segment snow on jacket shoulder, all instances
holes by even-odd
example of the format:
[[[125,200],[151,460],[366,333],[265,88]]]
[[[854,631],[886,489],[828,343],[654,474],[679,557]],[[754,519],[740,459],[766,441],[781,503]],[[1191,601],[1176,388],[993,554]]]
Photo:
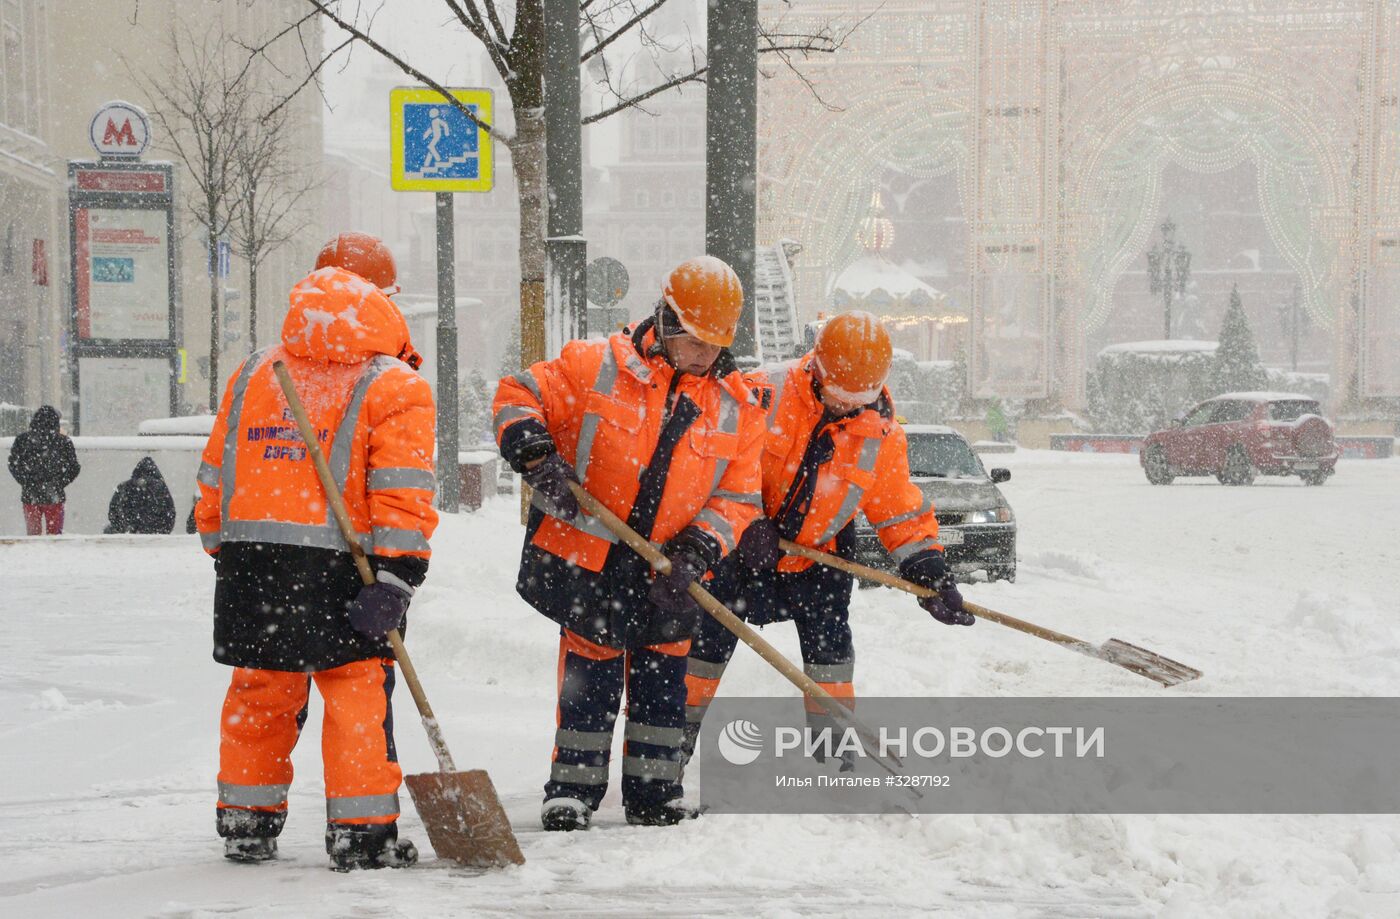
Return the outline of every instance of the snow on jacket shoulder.
[[[343,606],[360,586],[345,543],[272,366],[280,361],[287,367],[371,565],[415,587],[424,580],[436,523],[434,458],[436,413],[430,385],[396,355],[411,353],[408,328],[397,308],[376,286],[343,269],[323,267],[292,288],[281,344],[250,356],[230,378],[198,474],[200,496],[194,516],[205,550],[221,556],[220,583],[246,580],[259,600],[241,599],[233,588],[216,595],[216,617],[240,624],[224,631],[225,644],[241,649],[220,659],[237,665],[292,669],[333,666],[381,653],[351,631]],[[279,642],[268,643],[250,623],[275,627]],[[307,610],[296,622],[288,621],[285,610]]]

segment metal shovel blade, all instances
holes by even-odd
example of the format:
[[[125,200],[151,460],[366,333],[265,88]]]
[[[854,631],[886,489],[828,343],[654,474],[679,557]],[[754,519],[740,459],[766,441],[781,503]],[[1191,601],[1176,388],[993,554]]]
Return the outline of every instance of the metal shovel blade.
[[[1177,685],[1202,677],[1203,672],[1141,647],[1111,637],[1098,649],[1104,659],[1167,686]]]
[[[404,780],[426,829],[432,848],[439,858],[450,859],[468,867],[491,868],[523,864],[525,860],[488,774],[483,769],[461,772],[407,775]]]

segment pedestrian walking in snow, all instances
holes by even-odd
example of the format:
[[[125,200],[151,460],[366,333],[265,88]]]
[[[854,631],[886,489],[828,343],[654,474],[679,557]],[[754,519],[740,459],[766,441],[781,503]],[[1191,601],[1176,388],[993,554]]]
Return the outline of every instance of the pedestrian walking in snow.
[[[76,479],[81,470],[72,439],[60,432],[60,414],[53,406],[43,405],[35,413],[30,423],[30,430],[19,434],[14,440],[8,460],[9,471],[21,488],[22,509],[28,535],[61,535],[63,528],[66,497],[65,489]]]
[[[738,277],[724,261],[707,256],[687,260],[671,272],[653,316],[606,339],[568,342],[558,357],[501,380],[495,399],[494,419],[503,457],[534,490],[517,590],[533,607],[560,625],[557,730],[541,819],[546,830],[585,829],[607,790],[613,727],[624,690],[627,698],[622,794],[628,823],[666,826],[695,815],[681,804],[680,749],[683,740],[686,654],[703,613],[686,589],[735,547],[745,526],[760,513],[759,453],[763,440],[763,416],[729,355],[743,300]],[[582,514],[569,483],[577,482],[636,531],[664,547],[672,573],[653,577],[650,566],[595,519]]]
[[[177,516],[172,496],[157,465],[149,455],[138,462],[130,479],[118,485],[109,503],[109,524],[103,531],[108,534],[121,533],[144,534],[170,534]]]
[[[910,480],[905,431],[896,421],[893,401],[885,384],[892,358],[891,340],[875,316],[857,310],[834,317],[820,330],[813,350],[780,371],[747,375],[769,414],[762,466],[764,514],[746,529],[737,552],[720,565],[710,588],[715,597],[753,625],[792,620],[797,629],[806,674],[836,698],[854,703],[854,651],[848,618],[853,576],[780,551],[780,538],[851,559],[855,545],[854,516],[863,511],[907,580],[939,591],[939,595],[918,601],[939,623],[969,625],[974,621],[948,575],[933,505]],[[688,660],[685,756],[692,756],[703,718],[737,643],[736,636],[708,616],[700,625]],[[808,697],[808,723],[815,730],[836,727],[835,721]]]
[[[306,713],[311,682],[321,691],[326,713],[322,729],[326,800],[326,847],[335,869],[401,867],[417,861],[416,847],[398,837],[400,771],[393,738],[391,700],[396,666],[386,633],[403,626],[412,595],[427,573],[433,528],[435,409],[403,316],[384,292],[397,280],[393,258],[380,241],[362,234],[344,234],[324,247],[313,272],[292,289],[281,344],[252,354],[229,380],[197,477],[201,493],[195,516],[203,547],[215,558],[214,659],[235,668],[222,711],[217,828],[228,858],[252,862],[272,858],[287,814],[287,795],[292,778],[291,754]],[[376,583],[364,586],[274,372],[278,360],[287,365],[376,575]]]

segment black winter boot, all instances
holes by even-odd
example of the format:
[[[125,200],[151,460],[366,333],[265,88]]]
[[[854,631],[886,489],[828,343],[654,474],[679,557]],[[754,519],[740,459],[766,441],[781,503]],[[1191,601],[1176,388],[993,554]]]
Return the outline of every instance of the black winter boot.
[[[626,820],[629,825],[642,826],[673,826],[683,821],[697,818],[700,814],[698,809],[683,804],[679,798],[664,802],[643,804],[631,804],[625,805]]]
[[[542,807],[541,814],[543,828],[547,831],[564,831],[585,830],[589,828],[592,811],[585,803],[573,798],[552,798],[545,801]]]
[[[225,857],[233,861],[246,862],[259,862],[274,859],[277,854],[276,837],[280,834],[286,819],[286,812],[255,811],[221,806],[217,809],[216,826],[217,832],[225,841]]]
[[[275,837],[246,837],[242,838],[225,838],[225,857],[233,861],[251,863],[266,861],[276,858],[277,854],[277,842]]]
[[[328,823],[325,836],[327,852],[330,856],[332,870],[344,872],[357,869],[403,868],[415,864],[418,859],[417,849],[411,841],[397,839],[397,823],[377,825],[361,825]]]

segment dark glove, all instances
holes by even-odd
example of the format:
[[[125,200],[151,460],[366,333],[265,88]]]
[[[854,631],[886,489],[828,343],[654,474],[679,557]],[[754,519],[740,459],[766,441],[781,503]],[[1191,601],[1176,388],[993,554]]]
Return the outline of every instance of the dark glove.
[[[938,621],[947,625],[973,625],[976,620],[973,614],[965,610],[962,596],[957,589],[951,576],[946,576],[935,596],[921,597],[918,601],[919,605]]]
[[[692,635],[698,626],[703,613],[698,603],[688,592],[689,584],[699,580],[710,567],[719,550],[712,538],[693,527],[687,527],[667,544],[664,550],[672,566],[668,574],[657,574],[649,593],[649,600],[658,610],[654,624],[662,638],[667,641],[681,640]]]
[[[383,639],[390,630],[401,627],[412,596],[411,592],[383,580],[363,586],[348,608],[349,618],[354,629],[369,638]]]
[[[579,481],[575,470],[556,452],[552,452],[542,461],[522,473],[522,479],[533,489],[538,492],[552,509],[555,516],[568,521],[575,519],[580,511],[579,505],[568,484]]]
[[[975,617],[964,609],[963,599],[947,569],[946,562],[940,551],[922,552],[905,562],[901,567],[900,576],[920,587],[938,591],[937,595],[918,599],[919,605],[938,621],[948,625],[974,625]]]
[[[667,574],[657,574],[649,594],[649,600],[657,609],[656,628],[665,641],[677,641],[691,636],[699,625],[702,611],[695,599],[688,592],[689,584],[701,578],[709,566],[689,552],[681,551],[668,557],[671,563],[671,571]]]
[[[784,553],[779,546],[780,535],[774,522],[766,516],[760,516],[750,523],[743,533],[736,550],[741,563],[754,570],[772,570],[782,558]]]

